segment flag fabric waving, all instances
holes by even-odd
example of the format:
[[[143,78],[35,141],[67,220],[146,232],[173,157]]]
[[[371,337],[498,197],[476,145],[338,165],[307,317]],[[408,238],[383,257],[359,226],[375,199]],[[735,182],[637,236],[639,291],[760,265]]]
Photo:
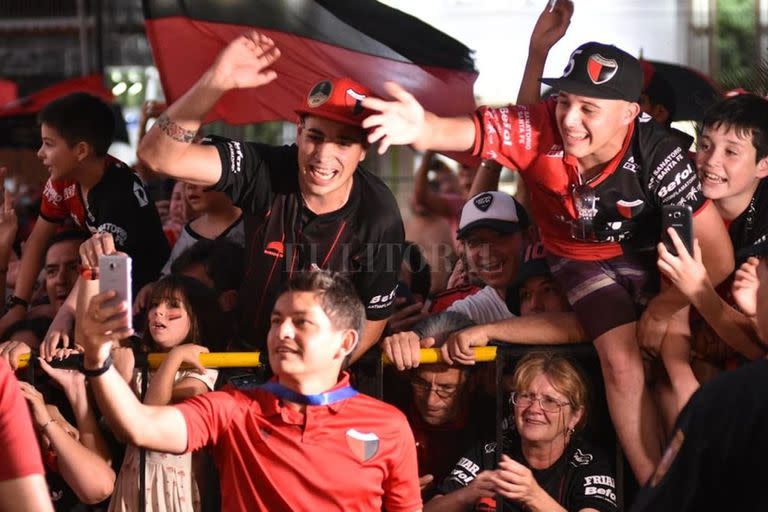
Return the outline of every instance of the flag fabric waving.
[[[473,85],[477,76],[471,51],[464,45],[418,19],[373,0],[209,0],[204,2],[179,0],[143,0],[145,27],[167,100],[173,102],[190,88],[228,43],[244,32],[254,29],[272,38],[281,52],[281,58],[272,66],[278,75],[277,80],[261,88],[229,91],[218,103],[205,121],[220,119],[234,125],[275,120],[296,121],[295,109],[301,104],[312,85],[323,79],[348,76],[371,89],[376,95],[384,95],[383,82],[393,79],[413,93],[426,109],[442,115],[457,115],[471,112],[475,107]]]

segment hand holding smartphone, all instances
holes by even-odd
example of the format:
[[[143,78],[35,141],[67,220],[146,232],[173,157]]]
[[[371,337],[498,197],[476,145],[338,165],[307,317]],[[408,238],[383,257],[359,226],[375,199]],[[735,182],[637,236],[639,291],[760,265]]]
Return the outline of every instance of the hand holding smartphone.
[[[103,255],[99,257],[99,291],[102,293],[114,290],[116,292],[116,296],[113,300],[109,301],[109,305],[121,302],[127,302],[129,314],[129,323],[128,327],[132,328],[132,320],[131,307],[133,302],[132,295],[132,283],[131,278],[132,260],[127,254],[116,254],[112,255]]]
[[[673,255],[678,256],[677,251],[668,233],[670,227],[674,229],[683,242],[689,254],[693,255],[693,241],[694,237],[693,228],[693,214],[690,206],[684,205],[665,205],[662,209],[662,228],[661,239],[666,249]]]

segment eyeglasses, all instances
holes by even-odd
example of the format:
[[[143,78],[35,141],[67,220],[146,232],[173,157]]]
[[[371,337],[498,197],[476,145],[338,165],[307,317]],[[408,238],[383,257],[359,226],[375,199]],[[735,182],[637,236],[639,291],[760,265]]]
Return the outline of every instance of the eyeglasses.
[[[433,390],[438,397],[444,400],[452,397],[458,390],[458,386],[454,385],[443,385],[430,383],[418,378],[413,378],[411,381],[411,385],[416,392],[422,394],[430,394]]]
[[[575,239],[586,241],[596,241],[594,229],[594,219],[597,213],[596,203],[598,199],[595,190],[591,187],[585,184],[580,184],[572,186],[572,197],[577,216],[577,219],[571,222],[571,237]]]
[[[513,392],[510,398],[511,403],[521,408],[526,408],[531,406],[534,402],[538,402],[542,410],[552,413],[559,412],[562,407],[570,405],[570,402],[562,402],[548,395],[537,396],[534,394]]]

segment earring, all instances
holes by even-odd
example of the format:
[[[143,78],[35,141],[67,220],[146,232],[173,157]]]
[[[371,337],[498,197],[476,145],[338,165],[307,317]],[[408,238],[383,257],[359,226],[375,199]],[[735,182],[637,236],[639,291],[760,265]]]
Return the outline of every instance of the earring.
[[[573,427],[569,427],[566,432],[568,436],[572,436],[575,432],[575,429]]]

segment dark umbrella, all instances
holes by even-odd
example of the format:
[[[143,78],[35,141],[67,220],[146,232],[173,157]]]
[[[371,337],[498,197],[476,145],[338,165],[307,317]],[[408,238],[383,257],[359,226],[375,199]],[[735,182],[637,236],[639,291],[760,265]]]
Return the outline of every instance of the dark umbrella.
[[[37,149],[40,145],[40,130],[37,124],[37,115],[42,108],[53,100],[74,92],[85,92],[95,95],[111,105],[115,115],[115,140],[129,142],[125,123],[120,106],[112,102],[113,98],[111,91],[105,87],[102,75],[91,75],[62,81],[22,98],[15,100],[0,107],[0,147],[7,148],[20,148]]]
[[[673,121],[701,121],[705,111],[722,96],[719,88],[711,78],[697,70],[683,65],[645,60],[641,60],[644,73],[644,90],[649,86],[655,74],[661,76],[672,89],[675,99],[675,105]]]

